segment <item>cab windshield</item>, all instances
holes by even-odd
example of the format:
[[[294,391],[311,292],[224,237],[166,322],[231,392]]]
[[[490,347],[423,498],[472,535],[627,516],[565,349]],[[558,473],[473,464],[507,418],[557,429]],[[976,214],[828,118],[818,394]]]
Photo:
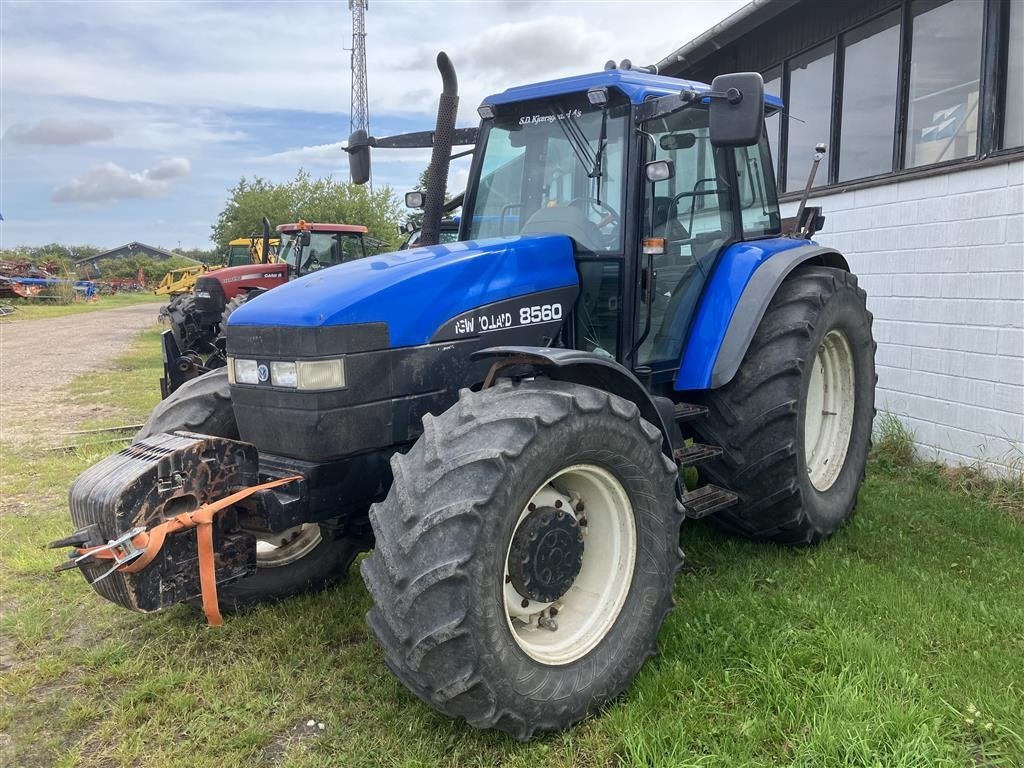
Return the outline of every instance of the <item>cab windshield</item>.
[[[474,205],[469,224],[469,239],[525,234],[558,233],[572,237],[581,247],[600,253],[623,252],[623,230],[621,216],[624,207],[626,142],[628,134],[629,105],[626,98],[611,88],[606,107],[592,105],[585,93],[499,106],[487,132]]]
[[[302,274],[364,257],[363,240],[359,233],[313,232],[310,236],[310,244],[303,248],[296,232],[282,233],[278,261],[286,263],[298,273]]]
[[[247,242],[245,245],[230,245],[227,260],[228,266],[232,266],[248,264],[252,263],[251,248]]]

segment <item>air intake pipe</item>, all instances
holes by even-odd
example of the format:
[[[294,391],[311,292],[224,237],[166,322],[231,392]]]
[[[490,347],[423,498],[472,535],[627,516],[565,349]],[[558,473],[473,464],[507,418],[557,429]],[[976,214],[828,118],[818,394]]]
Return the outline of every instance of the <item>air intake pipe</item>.
[[[442,78],[443,89],[440,97],[424,200],[424,212],[419,245],[434,245],[439,242],[440,224],[443,213],[451,153],[454,142],[455,127],[459,102],[457,78],[454,68],[447,54],[442,51],[437,55],[437,65]]]

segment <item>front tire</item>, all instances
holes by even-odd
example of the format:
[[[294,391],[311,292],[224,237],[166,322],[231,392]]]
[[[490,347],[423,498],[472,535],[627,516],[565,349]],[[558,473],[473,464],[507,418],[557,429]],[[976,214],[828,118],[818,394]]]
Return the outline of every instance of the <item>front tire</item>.
[[[701,441],[722,446],[725,454],[702,469],[710,481],[739,493],[741,503],[710,518],[718,525],[741,536],[790,544],[816,544],[831,535],[851,517],[864,476],[874,416],[875,371],[871,313],[866,309],[866,295],[853,274],[833,267],[801,266],[783,282],[766,311],[734,380],[707,395],[708,415],[694,426]]]
[[[482,392],[463,391],[457,404],[438,417],[424,416],[424,434],[407,454],[393,456],[394,482],[386,500],[372,507],[370,515],[377,547],[361,568],[374,603],[366,618],[384,649],[387,665],[415,695],[441,712],[481,728],[497,728],[525,741],[537,731],[558,731],[580,720],[622,692],[657,646],[658,632],[672,604],[674,576],[682,562],[677,540],[683,511],[675,496],[677,468],[661,451],[661,431],[641,418],[635,404],[591,387],[540,379],[515,385],[506,381]],[[558,544],[541,552],[533,548],[539,540]],[[587,590],[594,599],[576,599]]]
[[[253,532],[257,537],[257,571],[253,576],[218,586],[218,597],[222,610],[230,611],[306,593],[320,591],[345,579],[356,556],[368,547],[368,543],[354,538],[337,537],[327,525],[307,524],[276,534]],[[158,405],[135,440],[157,433],[183,430],[237,440],[239,435],[232,408],[226,368],[220,368],[188,381]]]

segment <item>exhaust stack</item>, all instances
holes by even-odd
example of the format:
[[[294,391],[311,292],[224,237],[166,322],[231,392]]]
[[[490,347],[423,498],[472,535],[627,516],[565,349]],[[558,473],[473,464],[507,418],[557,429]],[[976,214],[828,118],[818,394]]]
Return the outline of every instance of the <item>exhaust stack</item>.
[[[453,65],[445,52],[438,52],[437,65],[441,75],[443,87],[440,97],[424,202],[424,212],[420,245],[434,245],[438,243],[451,155],[453,145],[459,100],[457,78]]]

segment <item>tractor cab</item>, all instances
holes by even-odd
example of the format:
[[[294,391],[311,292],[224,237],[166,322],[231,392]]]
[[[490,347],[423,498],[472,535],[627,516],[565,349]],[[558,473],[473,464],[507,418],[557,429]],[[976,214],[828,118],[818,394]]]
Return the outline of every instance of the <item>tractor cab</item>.
[[[262,239],[253,235],[252,237],[238,238],[229,241],[225,263],[228,267],[262,263],[263,259],[262,246]],[[280,243],[280,238],[269,238],[267,244],[267,263],[276,263]]]
[[[362,258],[368,255],[366,240],[367,230],[365,226],[338,224],[308,223],[300,220],[296,223],[286,224],[276,227],[280,237],[278,260],[289,265],[289,277],[293,278],[327,267]]]
[[[486,98],[479,110],[482,121],[464,209],[462,240],[557,232],[573,238],[580,279],[580,295],[567,330],[567,346],[617,359],[633,368],[678,369],[683,342],[704,286],[719,256],[732,244],[779,234],[780,220],[767,137],[760,129],[764,114],[782,107],[775,97],[764,97],[759,75],[739,75],[709,87],[634,70],[614,70],[517,88]]]

